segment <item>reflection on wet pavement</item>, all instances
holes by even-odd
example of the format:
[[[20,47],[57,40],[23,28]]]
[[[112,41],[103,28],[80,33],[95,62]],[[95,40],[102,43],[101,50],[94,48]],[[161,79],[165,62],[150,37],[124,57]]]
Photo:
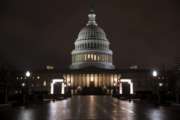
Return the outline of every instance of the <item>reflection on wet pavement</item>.
[[[180,120],[180,108],[164,107],[156,107],[152,105],[148,104],[140,103],[136,103],[127,101],[123,101],[113,98],[110,96],[75,96],[73,97],[65,100],[47,103],[45,104],[35,105],[28,107],[22,107],[12,108],[0,109],[0,120]]]

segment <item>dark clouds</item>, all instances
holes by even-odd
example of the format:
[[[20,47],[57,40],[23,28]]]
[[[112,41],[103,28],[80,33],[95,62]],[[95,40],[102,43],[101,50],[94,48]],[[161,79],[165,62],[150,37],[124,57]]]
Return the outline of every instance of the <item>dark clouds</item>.
[[[89,11],[89,2],[84,0],[78,0],[74,1],[66,0],[2,0],[0,7],[0,33],[1,31],[0,40],[0,57],[6,60],[10,63],[17,66],[20,69],[32,68],[36,69],[48,64],[54,65],[59,68],[66,68],[71,62],[70,52],[74,48],[73,44],[80,30],[87,22],[87,15]],[[152,0],[148,1],[140,0],[115,0],[111,1],[97,0],[95,9],[97,16],[97,22],[105,31],[111,43],[111,48],[114,52],[114,64],[119,68],[127,67],[130,65],[137,64],[144,67],[146,66],[151,67],[160,66],[164,64],[169,67],[173,65],[175,58],[179,56],[180,32],[180,11],[179,6],[180,4],[178,0]]]

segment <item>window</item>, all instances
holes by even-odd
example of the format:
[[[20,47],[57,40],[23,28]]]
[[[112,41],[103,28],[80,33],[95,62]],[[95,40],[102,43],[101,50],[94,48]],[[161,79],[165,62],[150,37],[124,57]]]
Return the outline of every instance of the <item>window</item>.
[[[93,60],[93,54],[91,54],[91,60]]]
[[[87,55],[85,53],[84,58],[86,62],[87,59]]]
[[[43,86],[46,86],[47,85],[45,80],[43,83]]]
[[[38,81],[40,78],[40,76],[37,76]]]
[[[96,61],[96,55],[94,55],[94,61]]]
[[[97,60],[100,61],[100,56],[97,56]]]
[[[90,81],[93,82],[94,80],[93,74],[91,74],[91,78]]]
[[[88,59],[90,59],[90,54],[88,54]]]

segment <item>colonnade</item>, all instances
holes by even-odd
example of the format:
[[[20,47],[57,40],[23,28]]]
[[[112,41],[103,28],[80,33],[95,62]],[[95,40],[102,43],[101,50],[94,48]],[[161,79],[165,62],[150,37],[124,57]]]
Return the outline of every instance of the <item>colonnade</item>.
[[[107,43],[106,45],[104,41],[101,43],[97,43],[93,41],[91,42],[85,43],[87,42],[80,44],[76,44],[78,45],[74,47],[77,49],[80,50],[83,49],[81,50],[88,49],[103,49],[104,50],[109,49],[109,44]]]
[[[97,73],[93,74],[64,74],[63,76],[67,83],[72,86],[75,87],[81,86],[82,87],[90,87],[90,84],[93,83],[94,87],[101,87],[105,86],[107,87],[111,87],[117,84],[117,83],[121,76],[119,75],[121,74],[106,73],[107,74],[102,73],[98,74],[100,73],[95,74]]]
[[[76,54],[72,55],[72,63],[85,62],[106,62],[109,63],[107,62],[112,63],[112,55],[104,54],[98,54],[90,53],[92,54],[88,53],[90,54]]]

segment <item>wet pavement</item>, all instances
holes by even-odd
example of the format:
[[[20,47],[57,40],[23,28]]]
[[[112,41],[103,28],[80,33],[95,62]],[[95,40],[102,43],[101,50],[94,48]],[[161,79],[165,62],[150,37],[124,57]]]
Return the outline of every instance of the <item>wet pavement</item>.
[[[36,105],[32,105],[28,107],[3,108],[0,108],[0,120],[180,120],[180,107],[157,107],[151,104],[149,104],[138,102],[138,103],[126,101],[119,100],[110,96],[75,96],[73,97],[65,100],[47,103]]]

